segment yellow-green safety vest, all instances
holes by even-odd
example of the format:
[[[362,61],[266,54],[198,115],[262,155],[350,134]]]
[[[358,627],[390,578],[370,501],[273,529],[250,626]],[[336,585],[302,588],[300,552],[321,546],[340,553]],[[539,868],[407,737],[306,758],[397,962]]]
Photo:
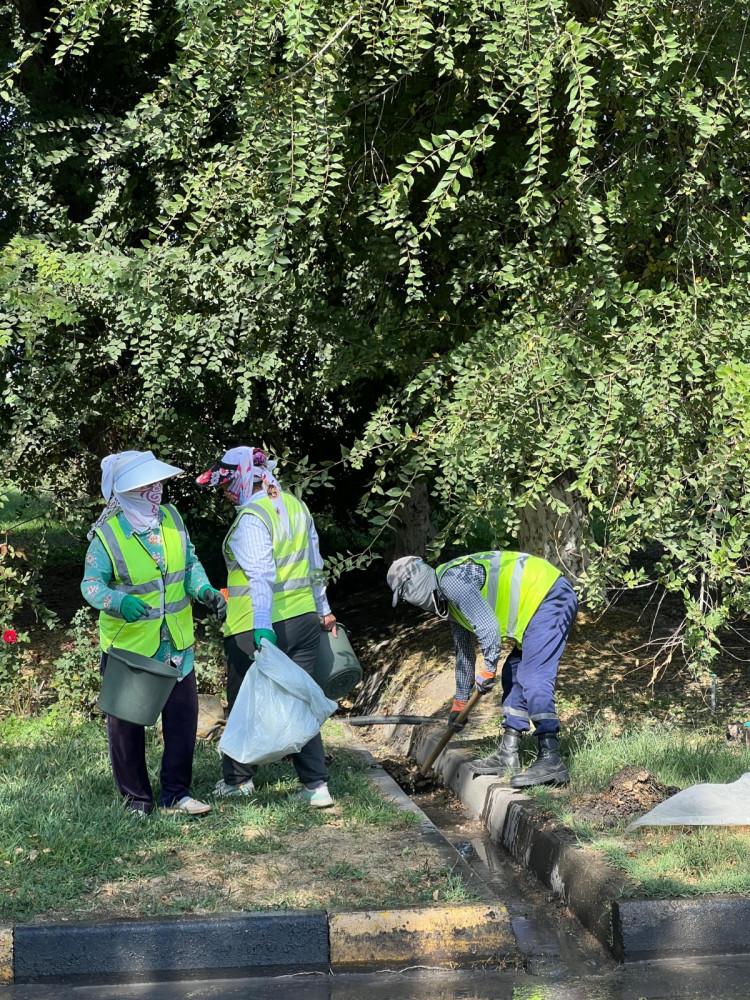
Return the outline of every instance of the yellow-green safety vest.
[[[563,574],[544,559],[524,553],[500,551],[493,551],[459,557],[441,565],[436,570],[438,582],[449,568],[470,561],[482,566],[485,570],[485,581],[481,592],[496,615],[502,637],[514,639],[519,646],[531,618],[557,579]],[[470,631],[474,631],[472,626],[456,607],[449,602],[448,607],[450,616]]]
[[[159,647],[162,621],[166,621],[173,644],[178,651],[188,648],[194,641],[191,601],[185,589],[187,535],[183,519],[172,505],[163,505],[160,509],[163,513],[161,528],[165,565],[163,573],[136,534],[126,536],[116,514],[103,523],[96,531],[112,562],[115,580],[109,585],[113,590],[138,597],[150,605],[147,613],[136,622],[128,623],[119,611],[101,610],[99,617],[100,646],[105,651],[112,645],[151,657]]]
[[[271,622],[282,621],[315,610],[310,563],[309,542],[312,519],[307,506],[291,494],[283,494],[282,499],[289,515],[289,537],[283,531],[272,501],[267,496],[248,503],[240,509],[223,542],[223,551],[227,569],[228,606],[224,632],[226,637],[253,629],[253,611],[248,577],[236,561],[229,544],[242,518],[247,516],[258,517],[266,527],[272,540],[272,553],[276,568],[276,578],[272,587],[273,592]]]

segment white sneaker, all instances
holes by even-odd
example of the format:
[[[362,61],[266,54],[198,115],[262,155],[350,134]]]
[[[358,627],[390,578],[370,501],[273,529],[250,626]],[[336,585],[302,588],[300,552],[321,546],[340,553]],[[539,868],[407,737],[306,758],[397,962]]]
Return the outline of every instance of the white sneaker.
[[[252,780],[248,779],[238,784],[229,784],[222,778],[215,786],[213,793],[215,797],[235,797],[250,796],[255,793],[255,787]]]
[[[296,794],[297,799],[306,803],[312,808],[327,808],[334,805],[334,801],[329,792],[327,783],[314,789],[310,789],[303,785],[301,789]]]
[[[198,816],[203,815],[211,811],[212,807],[208,804],[189,796],[185,796],[175,802],[170,806],[162,808],[164,812],[175,814],[183,813],[192,816]]]

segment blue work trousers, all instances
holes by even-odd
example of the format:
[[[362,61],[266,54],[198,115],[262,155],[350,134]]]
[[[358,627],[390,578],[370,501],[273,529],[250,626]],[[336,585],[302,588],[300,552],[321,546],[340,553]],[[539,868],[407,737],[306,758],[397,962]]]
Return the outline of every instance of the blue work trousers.
[[[577,612],[578,602],[574,590],[564,577],[560,577],[553,585],[532,617],[523,635],[522,648],[517,647],[510,653],[503,666],[501,676],[503,695],[504,726],[520,732],[528,731],[533,721],[536,735],[558,733],[559,725],[554,698],[558,666]]]

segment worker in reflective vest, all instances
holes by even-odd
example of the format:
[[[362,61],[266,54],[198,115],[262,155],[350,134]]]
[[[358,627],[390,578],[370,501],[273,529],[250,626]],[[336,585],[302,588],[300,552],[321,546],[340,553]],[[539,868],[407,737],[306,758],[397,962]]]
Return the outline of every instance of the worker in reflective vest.
[[[228,611],[224,629],[227,664],[227,701],[231,711],[243,680],[263,639],[276,645],[298,665],[312,675],[322,630],[335,632],[336,622],[326,598],[318,539],[313,520],[305,504],[289,493],[283,492],[273,472],[277,464],[258,448],[240,447],[231,449],[196,481],[200,487],[221,487],[237,514],[223,542],[223,552],[227,568]],[[322,740],[319,733],[291,757],[300,782],[298,797],[314,809],[332,806]],[[223,776],[214,789],[217,796],[251,795],[255,792],[254,779],[257,767],[222,756]]]
[[[178,670],[178,680],[162,712],[164,751],[161,764],[161,808],[195,817],[210,811],[211,806],[192,797],[190,791],[198,712],[193,650],[194,637],[191,598],[197,598],[222,618],[227,606],[223,595],[211,586],[196,554],[181,516],[173,505],[161,503],[163,481],[180,473],[180,469],[158,461],[151,452],[132,452],[109,455],[102,462],[102,493],[108,504],[90,531],[85,575],[80,588],[88,603],[99,610],[99,630],[103,673],[106,669],[107,651],[113,646],[172,664]],[[110,758],[116,784],[130,810],[142,817],[153,810],[154,800],[145,760],[145,727],[107,715]]]
[[[543,784],[564,785],[570,778],[558,751],[559,724],[554,697],[558,666],[579,605],[572,587],[555,567],[538,557],[518,552],[492,551],[458,557],[433,569],[414,555],[394,561],[387,574],[395,606],[399,598],[449,619],[456,652],[456,691],[448,723],[453,729],[459,712],[466,706],[472,685],[483,695],[494,687],[503,638],[514,640],[516,646],[504,662],[501,675],[504,719],[502,741],[494,754],[471,765],[476,774],[500,774],[511,772],[511,787],[520,788]],[[529,731],[532,722],[538,742],[537,760],[522,772],[518,752],[522,734]],[[484,657],[484,666],[476,670],[475,638]]]

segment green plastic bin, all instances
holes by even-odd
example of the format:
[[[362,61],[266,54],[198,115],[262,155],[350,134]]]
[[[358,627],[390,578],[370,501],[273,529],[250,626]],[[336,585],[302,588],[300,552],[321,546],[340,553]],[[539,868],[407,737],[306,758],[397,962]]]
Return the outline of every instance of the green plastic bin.
[[[334,639],[332,631],[322,633],[313,674],[314,679],[323,690],[326,696],[332,700],[337,701],[350,691],[362,679],[363,673],[362,668],[352,648],[345,626],[337,622],[337,637]]]
[[[97,704],[103,713],[121,720],[144,726],[155,725],[177,681],[178,671],[173,665],[123,649],[111,647],[107,652],[107,659]]]

